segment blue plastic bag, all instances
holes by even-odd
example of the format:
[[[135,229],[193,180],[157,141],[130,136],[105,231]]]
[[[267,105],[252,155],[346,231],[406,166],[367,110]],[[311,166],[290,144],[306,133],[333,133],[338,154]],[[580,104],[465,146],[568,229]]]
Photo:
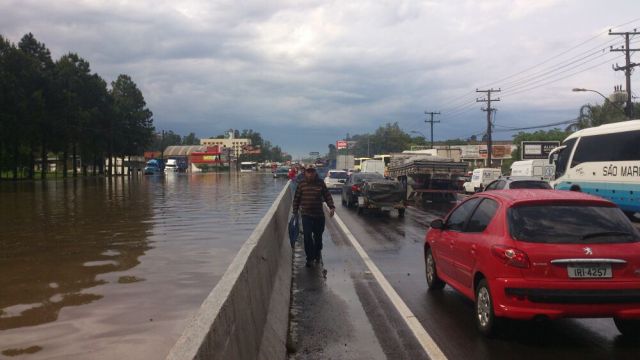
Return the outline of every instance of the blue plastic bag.
[[[290,218],[288,228],[289,226],[289,233],[290,243],[292,248],[294,247],[298,237],[299,236],[300,222],[299,216],[297,214],[293,214]]]

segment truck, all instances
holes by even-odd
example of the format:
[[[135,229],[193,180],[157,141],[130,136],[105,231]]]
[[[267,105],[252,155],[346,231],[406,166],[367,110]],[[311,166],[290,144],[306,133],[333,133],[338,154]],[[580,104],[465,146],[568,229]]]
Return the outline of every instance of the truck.
[[[465,175],[467,170],[467,163],[454,161],[450,158],[437,156],[421,151],[413,152],[409,150],[402,153],[392,154],[388,170],[388,177],[399,181],[404,187],[406,200],[426,207],[428,203],[439,202],[447,202],[456,201],[460,189],[457,183],[458,178]]]
[[[502,175],[500,169],[492,168],[478,168],[474,169],[470,181],[463,183],[464,193],[474,193],[480,191],[485,188],[488,184],[497,179]]]
[[[528,160],[516,161],[512,163],[511,168],[511,176],[533,177],[548,181],[552,180],[555,170],[555,166],[549,163],[548,159],[535,159],[533,160]]]
[[[353,155],[337,155],[335,169],[340,170],[352,170],[354,167],[355,160]]]
[[[361,164],[361,171],[364,172],[374,172],[384,176],[385,174],[385,164],[383,160],[370,159],[365,161]]]

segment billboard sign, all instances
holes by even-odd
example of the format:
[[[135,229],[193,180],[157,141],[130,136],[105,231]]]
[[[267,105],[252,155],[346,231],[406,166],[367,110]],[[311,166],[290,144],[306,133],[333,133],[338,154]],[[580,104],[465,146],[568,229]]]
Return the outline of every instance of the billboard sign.
[[[549,154],[552,150],[560,145],[560,141],[521,141],[521,160],[538,159],[548,159]]]
[[[343,149],[347,149],[347,141],[343,140],[340,140],[336,141],[336,148],[339,150]]]
[[[318,156],[321,154],[318,152],[310,152],[309,155],[312,156]]]

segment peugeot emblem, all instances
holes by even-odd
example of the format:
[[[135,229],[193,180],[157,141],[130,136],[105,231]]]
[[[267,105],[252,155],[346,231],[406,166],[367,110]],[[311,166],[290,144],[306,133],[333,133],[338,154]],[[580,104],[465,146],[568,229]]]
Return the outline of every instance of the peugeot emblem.
[[[593,255],[593,252],[591,248],[590,247],[587,247],[583,248],[583,249],[586,255]]]

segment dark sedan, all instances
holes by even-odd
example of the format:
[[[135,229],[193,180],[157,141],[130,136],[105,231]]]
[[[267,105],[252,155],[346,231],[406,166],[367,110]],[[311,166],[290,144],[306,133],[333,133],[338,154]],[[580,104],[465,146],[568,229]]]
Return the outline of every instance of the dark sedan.
[[[343,206],[352,207],[357,204],[360,193],[360,189],[362,185],[365,181],[374,180],[381,180],[385,178],[378,173],[359,172],[351,174],[342,188],[341,198]]]

